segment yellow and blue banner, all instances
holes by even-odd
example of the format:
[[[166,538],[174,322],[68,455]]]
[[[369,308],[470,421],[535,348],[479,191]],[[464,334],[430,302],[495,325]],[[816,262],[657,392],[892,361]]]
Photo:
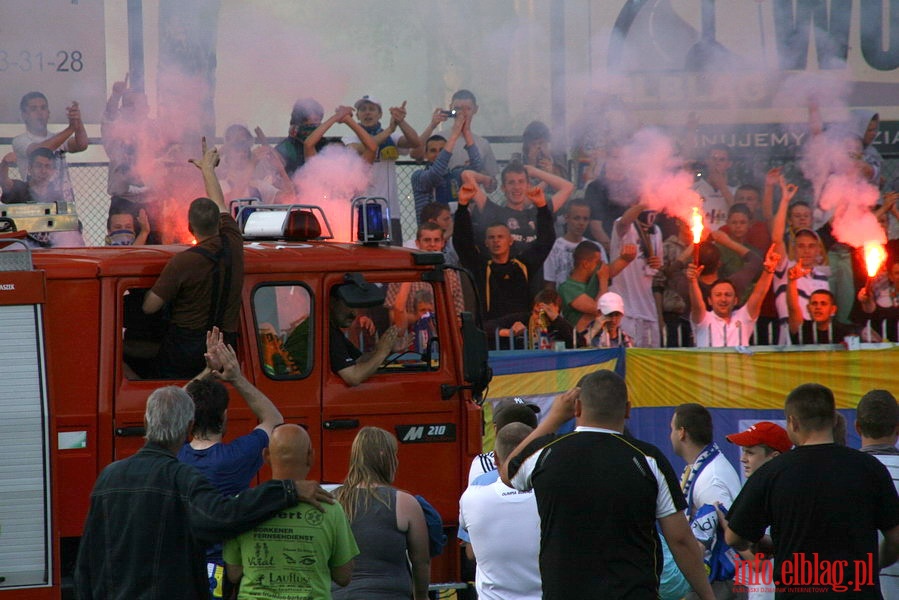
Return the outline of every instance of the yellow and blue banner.
[[[584,375],[602,369],[613,370],[624,378],[624,349],[597,349],[560,352],[542,350],[524,351],[502,351],[490,353],[489,362],[494,374],[488,392],[488,400],[484,405],[484,426],[483,451],[493,450],[494,434],[492,424],[492,403],[504,398],[518,398],[540,407],[541,411],[538,416],[546,414],[555,396],[575,386]]]
[[[732,464],[738,465],[740,449],[726,441],[725,436],[742,430],[761,419],[782,423],[784,401],[790,390],[804,383],[819,383],[833,389],[837,408],[847,419],[847,440],[850,447],[859,447],[859,440],[854,428],[854,409],[862,395],[872,389],[886,389],[899,396],[899,380],[893,370],[899,362],[899,347],[891,344],[871,344],[850,352],[839,346],[769,347],[698,349],[605,349],[558,352],[536,351],[492,352],[489,361],[495,372],[485,409],[485,425],[493,424],[489,403],[505,397],[519,397],[540,407],[544,415],[554,396],[574,386],[582,376],[599,369],[612,369],[626,378],[632,410],[627,426],[632,435],[655,445],[666,454],[677,470],[685,464],[670,449],[670,422],[675,407],[683,403],[696,402],[710,409],[713,418],[714,438]],[[483,446],[487,451],[493,447],[493,427],[486,426]]]

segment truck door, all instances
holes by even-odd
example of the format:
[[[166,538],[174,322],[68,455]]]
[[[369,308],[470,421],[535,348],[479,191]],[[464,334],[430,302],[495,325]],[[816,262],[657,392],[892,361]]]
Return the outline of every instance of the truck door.
[[[302,425],[309,432],[314,448],[320,448],[321,417],[319,399],[321,384],[321,369],[314,349],[321,334],[316,324],[322,320],[319,314],[323,309],[314,292],[320,285],[320,275],[300,276],[293,275],[245,274],[245,289],[250,290],[244,301],[246,320],[246,354],[255,385],[272,400],[281,412],[286,422]],[[321,478],[321,469],[317,462],[308,476],[314,479]],[[248,431],[257,425],[251,414],[251,420],[241,424]],[[316,461],[320,460],[320,453],[316,453]]]
[[[42,306],[45,302],[45,283],[42,271],[1,271],[0,276],[0,362],[3,366],[3,382],[0,386],[0,590],[20,590],[11,594],[18,597],[50,597],[26,594],[23,590],[50,586],[50,573],[59,572],[52,563],[50,463],[51,438],[49,432],[47,386],[45,367]],[[86,439],[73,440],[60,434],[59,447],[84,447]]]
[[[383,305],[357,310],[356,322],[344,334],[363,352],[370,350],[380,334],[395,323],[407,334],[378,372],[356,387],[351,387],[326,364],[323,369],[322,405],[323,479],[329,482],[341,482],[347,471],[350,446],[357,432],[364,426],[376,426],[392,432],[399,440],[399,466],[396,485],[413,493],[422,494],[448,519],[458,513],[458,498],[460,482],[461,443],[459,394],[452,394],[446,399],[442,396],[443,386],[457,383],[457,367],[451,344],[441,344],[440,338],[456,325],[455,309],[446,302],[444,282],[424,282],[420,271],[363,273],[366,281],[381,286],[387,296]],[[324,293],[330,295],[335,287],[344,282],[344,274],[332,274],[325,278]],[[329,361],[330,345],[329,335],[323,335],[322,356]]]

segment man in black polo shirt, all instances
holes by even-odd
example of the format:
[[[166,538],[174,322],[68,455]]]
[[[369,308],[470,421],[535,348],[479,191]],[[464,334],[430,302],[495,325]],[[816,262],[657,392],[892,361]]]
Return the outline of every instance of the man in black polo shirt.
[[[773,583],[778,600],[801,597],[872,599],[881,598],[878,570],[895,562],[899,553],[899,498],[887,470],[875,457],[834,443],[833,434],[835,403],[831,390],[819,384],[804,384],[791,391],[786,400],[787,432],[796,447],[762,466],[747,481],[728,513],[727,543],[736,550],[745,550],[757,542],[754,552],[774,553]],[[877,530],[885,535],[878,553]],[[771,539],[763,537],[767,526],[771,526]]]
[[[395,326],[389,327],[379,338],[372,350],[363,354],[341,331],[350,327],[356,319],[356,311],[339,295],[342,288],[353,284],[344,284],[332,290],[329,307],[329,354],[332,371],[337,374],[351,387],[358,386],[374,374],[389,355],[399,336],[399,329]]]
[[[656,526],[657,521],[677,564],[701,599],[714,599],[702,562],[702,556],[685,516],[686,503],[675,474],[660,449],[622,434],[630,406],[624,379],[609,370],[601,370],[586,376],[579,387],[557,397],[545,419],[510,455],[501,470],[503,481],[522,491],[534,488],[541,520],[540,566],[544,600],[613,598],[658,599],[662,557]],[[559,436],[552,433],[573,416],[578,420],[575,433]]]

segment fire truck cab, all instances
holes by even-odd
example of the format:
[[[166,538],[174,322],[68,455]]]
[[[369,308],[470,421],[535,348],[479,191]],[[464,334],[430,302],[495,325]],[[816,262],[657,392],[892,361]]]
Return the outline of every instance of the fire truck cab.
[[[391,247],[321,241],[246,241],[238,356],[246,377],[275,402],[286,421],[306,426],[314,443],[316,463],[310,477],[326,482],[341,482],[346,472],[350,445],[360,427],[372,425],[392,431],[400,442],[397,486],[426,497],[440,512],[449,533],[457,522],[458,498],[465,485],[470,460],[481,448],[482,416],[477,402],[490,377],[484,336],[475,325],[476,303],[467,274],[443,266],[442,255]],[[133,454],[143,445],[143,416],[146,398],[153,389],[186,381],[158,379],[153,373],[153,361],[165,318],[144,315],[140,308],[143,293],[150,289],[167,261],[186,246],[103,247],[74,249],[16,250],[10,247],[0,254],[0,357],[4,382],[0,389],[0,597],[59,598],[68,587],[94,480],[105,465]],[[366,316],[366,327],[350,328],[350,339],[363,351],[391,324],[405,318],[417,336],[387,359],[376,374],[357,387],[349,387],[329,365],[329,298],[335,287],[348,282],[378,291],[387,301],[358,310]],[[253,430],[257,421],[245,403],[231,390],[226,440]],[[445,560],[433,563],[432,581],[447,581],[457,577],[454,549],[448,545]],[[410,294],[413,313],[388,304],[399,294]],[[414,327],[424,315],[428,320],[427,332]],[[271,475],[265,469],[259,476],[262,482]]]

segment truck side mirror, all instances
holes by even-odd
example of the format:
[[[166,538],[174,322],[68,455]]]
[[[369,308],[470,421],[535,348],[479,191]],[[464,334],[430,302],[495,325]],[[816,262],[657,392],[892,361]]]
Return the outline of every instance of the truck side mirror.
[[[487,340],[485,332],[477,327],[474,316],[471,312],[461,312],[463,348],[463,374],[465,381],[471,384],[472,395],[475,402],[480,405],[483,400],[483,394],[492,379],[492,370],[488,363],[488,355]]]

